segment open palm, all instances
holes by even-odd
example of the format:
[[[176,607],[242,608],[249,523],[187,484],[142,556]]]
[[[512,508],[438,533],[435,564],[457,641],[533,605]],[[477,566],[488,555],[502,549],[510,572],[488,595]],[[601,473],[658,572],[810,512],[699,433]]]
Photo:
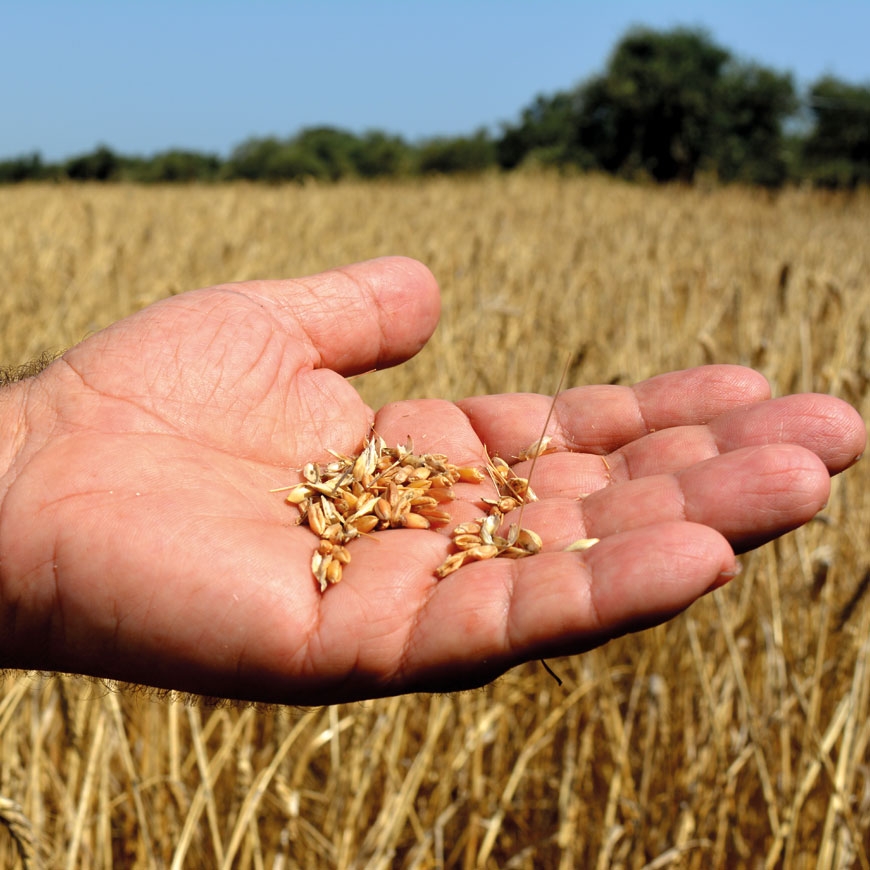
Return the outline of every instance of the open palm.
[[[297,481],[303,463],[358,450],[372,425],[389,444],[412,442],[418,451],[446,453],[456,465],[483,465],[486,450],[510,459],[539,437],[551,400],[539,395],[475,397],[456,404],[432,400],[397,402],[373,414],[344,377],[401,361],[419,351],[438,320],[438,290],[429,272],[415,262],[394,257],[296,281],[252,282],[197,291],[163,301],[87,339],[36,378],[16,384],[0,394],[0,416],[13,436],[0,469],[0,648],[5,666],[80,672],[213,695],[296,703],[322,703],[410,691],[475,686],[530,658],[582,651],[615,635],[668,618],[735,573],[734,555],[809,520],[827,499],[829,475],[848,467],[864,448],[864,427],[854,410],[833,398],[810,395],[771,400],[762,376],[739,367],[717,366],[660,376],[632,387],[577,387],[559,396],[549,428],[557,451],[536,461],[533,485],[540,501],[526,506],[521,522],[542,536],[545,552],[531,558],[471,563],[439,582],[433,573],[451,548],[446,530],[391,530],[354,540],[344,581],[321,595],[309,569],[316,538],[272,489]],[[457,522],[477,517],[488,485],[459,484],[450,511]],[[595,536],[601,543],[583,552],[563,551],[575,539]]]

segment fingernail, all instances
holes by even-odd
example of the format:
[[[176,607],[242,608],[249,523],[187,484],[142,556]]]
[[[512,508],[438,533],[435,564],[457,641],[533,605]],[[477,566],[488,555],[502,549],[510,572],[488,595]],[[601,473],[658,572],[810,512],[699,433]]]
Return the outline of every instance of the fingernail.
[[[721,571],[717,578],[707,591],[710,592],[722,587],[741,574],[743,569],[741,561],[735,560],[733,568],[729,570]]]

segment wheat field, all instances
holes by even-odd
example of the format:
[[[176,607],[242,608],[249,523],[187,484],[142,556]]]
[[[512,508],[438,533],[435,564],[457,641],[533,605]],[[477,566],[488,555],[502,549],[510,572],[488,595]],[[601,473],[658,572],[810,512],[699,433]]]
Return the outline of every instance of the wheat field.
[[[198,704],[131,687],[55,675],[8,673],[0,678],[0,867],[58,868],[593,868],[870,867],[870,553],[870,462],[837,477],[824,514],[803,528],[744,557],[742,576],[666,625],[617,640],[584,656],[551,661],[561,686],[537,662],[516,669],[482,690],[453,695],[416,696],[306,710]],[[870,419],[870,195],[632,186],[603,178],[516,174],[472,179],[275,187],[26,186],[0,189],[0,364],[13,365],[75,343],[91,332],[169,294],[229,280],[302,275],[384,254],[407,254],[427,263],[443,287],[443,316],[434,340],[407,366],[358,378],[360,392],[375,406],[399,398],[515,391],[552,392],[569,357],[568,385],[633,382],[663,371],[712,362],[749,364],[766,374],[776,394],[811,390],[839,395]]]

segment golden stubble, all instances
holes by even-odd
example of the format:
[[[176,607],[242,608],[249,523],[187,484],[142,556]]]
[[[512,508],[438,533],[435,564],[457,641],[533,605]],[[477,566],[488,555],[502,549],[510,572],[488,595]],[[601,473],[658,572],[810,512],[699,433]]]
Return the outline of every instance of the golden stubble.
[[[450,696],[416,696],[307,711],[184,705],[181,700],[64,677],[8,674],[0,701],[0,841],[0,863],[71,867],[644,867],[867,866],[870,694],[867,530],[870,526],[868,465],[834,480],[830,501],[817,521],[745,557],[743,576],[668,624],[552,664],[565,685],[558,686],[537,663],[516,669],[483,690]],[[443,289],[443,319],[431,343],[408,365],[354,382],[373,406],[400,398],[551,390],[568,357],[567,387],[588,383],[629,383],[657,373],[710,362],[750,364],[770,378],[775,394],[811,390],[840,395],[870,419],[868,341],[870,318],[870,196],[628,185],[601,178],[518,174],[470,179],[273,187],[25,186],[0,190],[0,363],[11,366],[60,348],[165,295],[235,279],[295,276],[396,252],[420,258],[434,271]]]

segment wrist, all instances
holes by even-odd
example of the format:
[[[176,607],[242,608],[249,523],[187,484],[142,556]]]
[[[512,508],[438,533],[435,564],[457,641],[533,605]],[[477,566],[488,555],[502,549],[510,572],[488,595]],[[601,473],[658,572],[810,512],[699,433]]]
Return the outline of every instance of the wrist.
[[[31,379],[42,371],[60,355],[56,353],[43,353],[40,357],[32,361],[16,367],[0,367],[0,506],[13,476],[16,458],[21,454],[25,439],[26,427],[25,408]]]
[[[34,638],[39,638],[35,649],[44,648],[45,625],[48,618],[42,611],[38,613],[26,602],[31,595],[38,600],[45,598],[43,592],[37,592],[16,566],[15,550],[33,532],[20,510],[21,499],[15,496],[27,474],[27,469],[35,448],[34,429],[38,430],[43,419],[41,412],[34,413],[34,406],[39,406],[37,380],[33,378],[0,386],[0,669],[30,667],[29,662],[40,662],[38,657],[26,657],[34,647]]]
[[[17,458],[22,451],[25,439],[25,397],[27,391],[23,384],[10,384],[0,387],[0,508],[12,479]]]

